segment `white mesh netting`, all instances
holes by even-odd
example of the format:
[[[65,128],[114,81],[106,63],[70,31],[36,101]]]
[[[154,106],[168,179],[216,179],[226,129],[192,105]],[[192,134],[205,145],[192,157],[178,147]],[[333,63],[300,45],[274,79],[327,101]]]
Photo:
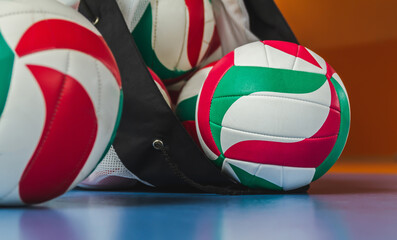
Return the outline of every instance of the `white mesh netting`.
[[[92,189],[113,189],[128,188],[132,187],[139,181],[147,185],[153,186],[146,182],[141,180],[124,166],[112,145],[108,152],[102,161],[98,165],[94,171],[84,181],[79,184],[80,187]]]

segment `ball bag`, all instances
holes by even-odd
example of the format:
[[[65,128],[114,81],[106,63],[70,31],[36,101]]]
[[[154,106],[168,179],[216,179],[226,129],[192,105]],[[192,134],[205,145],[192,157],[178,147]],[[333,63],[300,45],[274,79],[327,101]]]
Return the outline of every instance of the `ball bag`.
[[[154,186],[147,182],[142,180],[124,166],[119,157],[116,151],[112,145],[105,157],[102,160],[95,169],[84,181],[79,184],[79,187],[90,189],[114,190],[121,189],[125,189],[133,187],[138,181],[149,186]],[[171,108],[172,106],[171,99],[167,90],[164,84],[154,72],[149,68],[147,68],[154,82],[167,104]]]
[[[216,31],[212,7],[210,0],[138,0],[134,1],[130,0],[117,0],[118,3],[128,26],[147,66],[151,68],[167,85],[176,81],[183,79],[184,75],[186,74],[217,49],[221,49],[218,35]]]
[[[6,0],[0,2],[0,67],[0,204],[5,205],[33,204],[43,202],[59,196],[75,186],[89,174],[110,146],[120,116],[122,99],[120,75],[114,58],[106,43],[93,25],[76,11],[53,0]]]
[[[209,64],[198,71],[189,79],[184,87],[181,92],[178,99],[177,104],[175,111],[176,114],[189,134],[190,134],[197,144],[200,144],[197,136],[196,127],[196,112],[197,98],[201,88],[204,82],[212,68],[216,62],[212,62],[214,63]]]
[[[346,90],[338,74],[319,56],[305,47],[292,43],[277,41],[258,41],[237,48],[219,61],[211,70],[198,96],[196,124],[198,135],[201,145],[207,156],[228,175],[240,183],[249,187],[276,190],[293,190],[306,185],[322,176],[335,162],[340,155],[346,142],[350,125],[350,108]]]

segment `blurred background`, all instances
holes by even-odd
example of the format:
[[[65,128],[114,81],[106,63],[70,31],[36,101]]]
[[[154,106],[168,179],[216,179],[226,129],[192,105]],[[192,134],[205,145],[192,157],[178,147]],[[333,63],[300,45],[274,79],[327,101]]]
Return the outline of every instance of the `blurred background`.
[[[396,73],[397,67],[397,2],[392,0],[373,1],[367,0],[324,0],[320,1],[314,0],[275,0],[278,6],[301,44],[316,52],[335,68],[344,82],[349,95],[352,113],[352,120],[350,132],[347,144],[339,162],[346,163],[360,161],[371,163],[375,162],[382,163],[396,163],[397,149],[397,77]],[[382,167],[387,168],[387,164]]]

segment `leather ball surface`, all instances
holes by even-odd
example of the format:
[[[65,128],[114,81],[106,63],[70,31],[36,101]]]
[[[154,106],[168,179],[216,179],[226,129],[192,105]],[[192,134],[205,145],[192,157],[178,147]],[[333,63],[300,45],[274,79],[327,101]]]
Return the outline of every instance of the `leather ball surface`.
[[[166,85],[179,81],[194,68],[217,50],[220,50],[220,43],[215,24],[211,1],[205,0],[117,0],[126,22],[146,64],[150,68],[164,81]]]
[[[107,150],[114,135],[121,111],[122,94],[120,76],[116,62],[110,50],[102,37],[92,24],[76,11],[55,1],[47,0],[5,0],[0,2],[0,204],[6,205],[33,204],[43,202],[56,197],[73,188],[89,174]]]
[[[209,73],[199,94],[196,117],[197,134],[202,147],[208,157],[227,174],[236,181],[253,188],[263,188],[275,190],[290,190],[302,187],[319,178],[335,163],[342,151],[346,142],[350,125],[350,108],[346,90],[339,76],[325,60],[305,47],[291,43],[278,41],[258,41],[239,47],[220,60]]]

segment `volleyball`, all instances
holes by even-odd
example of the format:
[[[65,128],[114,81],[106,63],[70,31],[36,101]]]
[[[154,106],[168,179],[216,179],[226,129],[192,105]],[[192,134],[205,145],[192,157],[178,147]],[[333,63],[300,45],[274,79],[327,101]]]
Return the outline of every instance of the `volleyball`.
[[[0,2],[0,93],[0,205],[15,205],[40,203],[56,197],[73,188],[90,173],[107,151],[114,136],[121,111],[122,94],[120,77],[116,61],[104,40],[92,24],[76,11],[55,1],[47,0],[19,0]]]
[[[159,1],[151,0],[140,0],[136,1],[128,0],[117,0],[118,4],[138,48],[147,66],[153,70],[167,85],[183,79],[186,74],[187,74],[215,51],[220,48],[220,43],[215,24],[211,1],[209,0],[163,0]]]
[[[347,93],[340,77],[325,60],[307,48],[292,43],[277,41],[258,41],[239,47],[224,57],[212,68],[199,93],[196,116],[196,124],[199,141],[206,155],[226,174],[236,181],[249,187],[276,190],[292,190],[302,187],[319,178],[333,165],[340,155],[346,143],[350,125],[350,107]]]

